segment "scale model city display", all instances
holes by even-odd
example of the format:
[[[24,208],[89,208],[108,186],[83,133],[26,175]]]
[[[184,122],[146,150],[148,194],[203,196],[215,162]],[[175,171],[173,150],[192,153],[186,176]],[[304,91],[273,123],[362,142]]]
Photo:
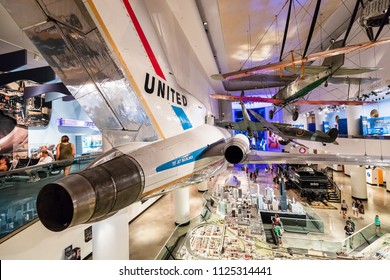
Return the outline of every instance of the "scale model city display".
[[[270,212],[271,217],[281,209],[281,205],[286,204],[286,212],[304,214],[304,209],[295,199],[279,198],[274,194],[274,186],[262,186],[249,180],[245,172],[240,171],[233,174],[224,173],[209,182],[209,190],[212,194],[210,199],[217,206],[213,208],[211,216],[207,221],[192,228],[187,234],[185,240],[179,249],[176,255],[177,259],[225,259],[229,260],[234,259],[308,259],[312,257],[299,253],[293,253],[288,249],[284,247],[280,247],[266,242],[266,236],[261,216],[262,211]],[[286,203],[281,202],[285,199]]]

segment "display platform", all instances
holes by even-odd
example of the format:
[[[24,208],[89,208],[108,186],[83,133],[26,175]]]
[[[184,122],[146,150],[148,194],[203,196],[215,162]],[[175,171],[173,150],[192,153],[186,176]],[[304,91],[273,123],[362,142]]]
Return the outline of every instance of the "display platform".
[[[250,179],[244,171],[230,170],[215,177],[209,181],[209,194],[207,206],[208,215],[202,212],[202,217],[208,217],[208,219],[191,227],[186,235],[185,240],[176,251],[175,259],[220,259],[224,260],[257,259],[298,259],[327,258],[321,251],[311,255],[307,250],[296,250],[296,248],[288,248],[267,243],[268,235],[272,234],[273,229],[269,226],[264,227],[262,216],[266,214],[270,221],[272,216],[283,211],[273,211],[271,207],[280,208],[280,198],[274,194],[274,186],[270,184],[260,184]],[[286,198],[289,207],[283,212],[286,220],[293,214],[291,221],[306,217],[306,213],[301,205],[294,199],[290,200]],[[232,181],[239,182],[239,184],[225,184]],[[233,181],[232,172],[235,177]],[[291,211],[296,209],[297,213]]]

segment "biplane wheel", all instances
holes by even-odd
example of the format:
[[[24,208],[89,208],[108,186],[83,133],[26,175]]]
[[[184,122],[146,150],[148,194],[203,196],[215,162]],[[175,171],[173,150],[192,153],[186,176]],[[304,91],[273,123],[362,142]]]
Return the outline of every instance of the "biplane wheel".
[[[272,120],[274,116],[275,111],[274,110],[270,110],[269,113],[269,119]]]
[[[297,120],[299,116],[299,112],[296,110],[295,110],[292,115],[293,122],[294,121],[296,121]]]

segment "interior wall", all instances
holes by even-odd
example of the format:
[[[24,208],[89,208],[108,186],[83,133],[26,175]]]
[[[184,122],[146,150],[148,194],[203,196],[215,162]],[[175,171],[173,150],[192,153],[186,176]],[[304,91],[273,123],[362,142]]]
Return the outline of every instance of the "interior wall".
[[[99,130],[85,127],[59,127],[57,124],[57,119],[63,118],[64,119],[71,119],[91,122],[91,120],[76,100],[64,102],[60,99],[52,101],[52,114],[48,126],[44,127],[29,127],[28,132],[28,137],[29,141],[28,148],[30,156],[31,149],[35,148],[35,149],[42,145],[50,146],[51,144],[57,145],[60,141],[61,136],[65,134],[69,136],[71,143],[76,143],[75,138],[76,135],[87,135],[100,134]]]
[[[71,245],[74,247],[80,247],[81,251],[81,260],[92,252],[92,241],[85,242],[84,237],[84,230],[91,225],[82,225],[73,227],[61,232],[52,232],[45,228],[40,221],[38,221],[23,231],[0,244],[0,259],[5,260],[61,260],[65,259],[65,248]]]

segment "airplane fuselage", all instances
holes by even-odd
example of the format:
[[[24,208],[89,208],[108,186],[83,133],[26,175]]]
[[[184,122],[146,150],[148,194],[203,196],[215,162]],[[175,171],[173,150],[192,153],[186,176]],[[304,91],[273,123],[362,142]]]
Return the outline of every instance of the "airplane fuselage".
[[[303,79],[299,77],[293,82],[288,85],[275,94],[272,98],[277,99],[284,100],[283,104],[288,104],[293,102],[298,99],[303,97],[326,81],[331,75],[333,71],[329,70],[323,71],[315,75],[308,76]]]
[[[281,138],[285,137],[293,139],[307,140],[311,141],[315,141],[325,143],[331,143],[335,141],[335,139],[333,139],[326,134],[320,135],[320,133],[298,128],[291,126],[281,125],[278,123],[271,123],[280,130],[283,134],[279,136],[283,137]]]

